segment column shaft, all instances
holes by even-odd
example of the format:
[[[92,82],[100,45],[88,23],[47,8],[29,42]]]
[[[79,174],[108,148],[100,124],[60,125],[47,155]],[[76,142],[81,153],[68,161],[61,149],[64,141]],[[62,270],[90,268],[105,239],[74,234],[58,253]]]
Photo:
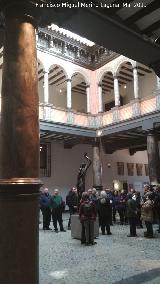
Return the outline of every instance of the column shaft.
[[[67,82],[67,108],[70,109],[72,108],[72,104],[71,91],[71,79],[68,79]]]
[[[49,103],[49,94],[48,79],[48,71],[45,71],[44,74],[44,101],[45,103]]]
[[[87,113],[90,113],[90,88],[88,85],[86,88],[87,102]]]
[[[156,185],[160,183],[160,163],[159,154],[158,143],[157,138],[154,132],[150,132],[147,136],[147,147],[148,161],[149,173],[150,183],[154,185]]]
[[[160,89],[160,78],[157,76],[156,75],[157,81],[157,89]]]
[[[100,146],[98,142],[93,145],[93,187],[94,187],[99,190],[103,189],[102,188],[102,169],[100,155]]]
[[[26,284],[38,284],[39,275],[38,269],[38,200],[40,183],[39,178],[39,130],[38,87],[37,68],[36,47],[35,28],[32,23],[32,18],[27,10],[18,5],[14,10],[12,6],[6,9],[5,35],[2,82],[2,99],[1,122],[1,145],[0,165],[1,169],[0,190],[0,230],[1,234],[0,249],[0,283],[11,284],[21,283]]]
[[[98,85],[98,100],[99,104],[98,109],[99,112],[103,112],[103,105],[102,92],[102,86],[100,85]]]
[[[116,77],[114,77],[114,87],[115,101],[115,106],[119,106],[120,104],[120,98],[119,89],[118,78]]]
[[[139,98],[139,92],[138,77],[138,73],[137,68],[133,68],[133,72],[134,84],[134,97],[135,99]]]

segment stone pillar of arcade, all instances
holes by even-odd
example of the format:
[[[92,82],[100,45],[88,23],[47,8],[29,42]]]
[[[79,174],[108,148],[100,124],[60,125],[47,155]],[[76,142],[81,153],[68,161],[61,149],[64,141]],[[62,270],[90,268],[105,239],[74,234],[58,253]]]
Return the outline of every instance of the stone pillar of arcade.
[[[115,102],[115,107],[121,106],[120,105],[120,99],[119,86],[118,77],[116,74],[114,77],[114,88]]]
[[[38,220],[38,201],[40,184],[39,175],[39,129],[38,106],[38,86],[37,71],[36,42],[34,20],[32,13],[32,9],[33,1],[2,1],[4,5],[5,29],[5,35],[2,82],[2,98],[1,119],[0,132],[1,130],[0,147],[0,211],[0,233],[1,237],[0,244],[0,283],[11,284],[38,284],[39,267],[38,254],[39,247],[38,244],[39,235]],[[7,2],[6,8],[4,4]]]
[[[71,109],[72,107],[72,97],[71,84],[72,80],[71,79],[67,79],[67,109]]]
[[[99,138],[95,138],[95,140],[92,145],[93,151],[93,187],[97,189],[98,190],[102,190],[102,167],[100,153],[100,143]]]
[[[147,148],[148,160],[149,174],[150,182],[153,186],[154,185],[160,184],[160,161],[159,157],[158,140],[156,134],[157,133],[153,130],[154,131],[150,131],[147,136]]]
[[[138,71],[136,65],[133,69],[133,73],[134,85],[134,97],[135,99],[139,99],[139,90],[138,75]]]

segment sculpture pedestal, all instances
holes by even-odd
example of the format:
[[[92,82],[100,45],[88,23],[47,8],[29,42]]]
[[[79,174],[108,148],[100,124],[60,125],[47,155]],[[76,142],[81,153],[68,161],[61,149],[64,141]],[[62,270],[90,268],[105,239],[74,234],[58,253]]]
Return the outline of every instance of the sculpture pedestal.
[[[81,224],[79,219],[79,215],[75,214],[74,214],[72,215],[71,216],[71,237],[77,239],[79,239],[80,241],[81,237]],[[98,220],[97,218],[94,224],[94,237],[98,237],[99,235],[99,225]]]

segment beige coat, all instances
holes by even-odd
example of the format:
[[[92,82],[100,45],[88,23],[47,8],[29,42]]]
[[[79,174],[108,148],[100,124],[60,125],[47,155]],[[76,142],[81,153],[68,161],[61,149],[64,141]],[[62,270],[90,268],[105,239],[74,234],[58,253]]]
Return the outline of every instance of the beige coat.
[[[153,210],[154,202],[152,200],[148,199],[142,206],[141,211],[141,218],[145,223],[145,221],[152,222],[153,222]]]

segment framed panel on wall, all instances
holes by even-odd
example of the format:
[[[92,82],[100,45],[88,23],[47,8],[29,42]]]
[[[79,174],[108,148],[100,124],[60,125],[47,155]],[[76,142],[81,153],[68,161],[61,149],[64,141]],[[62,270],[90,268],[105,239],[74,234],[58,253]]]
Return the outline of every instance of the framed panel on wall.
[[[50,177],[51,175],[51,144],[49,143],[40,143],[40,176],[43,177]]]
[[[124,162],[117,162],[117,174],[123,176],[124,174]]]
[[[134,163],[127,163],[127,166],[128,176],[133,176],[134,174]]]
[[[139,163],[138,164],[137,162],[136,167],[137,176],[142,176],[143,174],[143,164]]]

